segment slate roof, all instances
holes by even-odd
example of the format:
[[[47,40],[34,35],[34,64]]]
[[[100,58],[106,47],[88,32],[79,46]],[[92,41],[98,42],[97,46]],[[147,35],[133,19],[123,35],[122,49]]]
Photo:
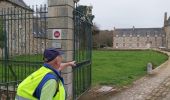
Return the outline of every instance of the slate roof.
[[[29,6],[22,0],[0,0],[1,1],[6,1],[18,6],[19,6],[26,9],[31,10]]]
[[[23,0],[8,0],[10,1],[23,7],[27,7],[27,6]]]
[[[120,29],[116,29],[114,33],[114,34],[120,36],[118,37],[126,36],[130,36],[130,35],[134,37],[139,36],[141,36],[146,37],[147,35],[152,36],[156,36],[154,35],[160,36],[165,35],[165,33],[162,28],[133,28],[135,29],[131,28],[124,28]]]

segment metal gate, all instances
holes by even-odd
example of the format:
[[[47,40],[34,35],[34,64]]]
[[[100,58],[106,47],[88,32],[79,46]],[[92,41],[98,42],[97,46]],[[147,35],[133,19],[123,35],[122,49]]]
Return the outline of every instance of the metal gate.
[[[17,85],[26,77],[41,66],[42,62],[43,54],[44,49],[47,48],[48,44],[47,31],[48,27],[47,18],[47,9],[46,5],[42,6],[35,6],[23,8],[16,8],[16,7],[0,9],[0,100],[5,100],[14,99],[16,91]],[[73,70],[73,99],[78,99],[78,97],[88,89],[90,88],[91,84],[91,68],[92,38],[92,21],[94,16],[90,12],[91,7],[83,6],[76,6],[76,7],[73,13],[74,15],[74,60],[78,62],[77,66]]]
[[[42,54],[44,50],[48,44],[48,41],[46,33],[47,33],[47,9],[46,5],[42,6],[43,5],[39,6],[27,7],[22,8],[16,7],[8,8],[4,8],[0,10],[0,84],[0,99],[4,100],[9,99],[14,99],[17,86],[17,84],[23,80],[23,79],[34,71],[39,68],[42,63]]]
[[[74,68],[73,73],[73,95],[74,99],[78,99],[79,96],[90,88],[91,84],[91,65],[92,61],[91,57],[92,51],[92,21],[94,17],[91,13],[91,9],[93,8],[86,6],[77,6],[76,4],[76,7],[74,11],[74,60],[78,62],[77,67]]]

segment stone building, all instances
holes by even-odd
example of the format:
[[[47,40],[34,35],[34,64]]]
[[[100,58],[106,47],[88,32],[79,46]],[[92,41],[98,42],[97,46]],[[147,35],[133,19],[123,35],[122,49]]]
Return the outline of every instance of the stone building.
[[[29,16],[29,15],[25,13],[31,13],[34,11],[28,7],[23,0],[0,0],[0,12],[1,19],[3,22],[3,33],[6,34],[6,38],[4,42],[6,41],[4,48],[7,47],[9,55],[11,56],[14,55],[20,55],[26,53],[24,52],[28,53],[30,51],[25,47],[33,44],[30,42],[28,42],[33,40],[33,36],[31,32],[32,28],[27,29],[29,28],[27,27],[32,25],[32,22],[28,23],[29,20],[27,19],[23,19]],[[32,49],[34,49],[31,46],[29,47]],[[30,18],[32,17],[30,14]],[[4,52],[3,50],[2,52]]]
[[[5,31],[7,39],[6,40],[6,44],[9,54],[9,56],[17,55],[30,54],[39,54],[43,52],[45,48],[46,43],[46,37],[44,37],[47,27],[46,21],[45,19],[47,14],[46,13],[44,10],[48,10],[46,8],[44,9],[43,7],[37,8],[32,9],[26,5],[26,3],[22,0],[0,0],[0,16],[3,21],[6,24],[2,26]],[[4,49],[3,52],[0,48],[0,53],[4,53]]]
[[[113,39],[113,48],[120,49],[139,49],[156,48],[162,47],[164,46],[165,38],[165,33],[162,28],[132,28],[130,29],[116,29],[114,30]]]
[[[165,13],[164,24],[164,30],[166,34],[166,43],[165,41],[166,45],[165,47],[168,49],[170,49],[170,16],[167,20],[167,13]]]
[[[13,7],[25,9],[30,10],[30,9],[23,0],[0,0],[0,8],[8,8]]]
[[[115,28],[113,32],[113,48],[116,49],[141,49],[158,48],[165,48],[170,49],[170,40],[169,42],[170,36],[170,17],[168,20],[167,17],[167,13],[165,13],[165,17],[164,24],[163,28],[134,28],[136,27],[130,28],[123,28],[117,29]]]

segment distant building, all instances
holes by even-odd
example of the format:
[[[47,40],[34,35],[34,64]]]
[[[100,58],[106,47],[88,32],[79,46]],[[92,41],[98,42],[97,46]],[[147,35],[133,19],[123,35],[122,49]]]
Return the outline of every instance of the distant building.
[[[165,45],[165,33],[162,28],[133,28],[129,29],[118,29],[114,30],[113,39],[113,48],[120,49],[142,49],[153,48],[157,48],[165,46],[164,43]]]
[[[113,32],[113,48],[116,49],[141,49],[158,48],[165,48],[170,49],[170,17],[167,21],[167,15],[165,12],[165,17],[164,23],[165,23],[163,28],[134,28],[136,27],[131,28],[127,28],[117,29],[115,28]]]
[[[170,16],[167,20],[167,13],[165,13],[164,24],[164,30],[166,34],[166,48],[169,49],[170,49]]]

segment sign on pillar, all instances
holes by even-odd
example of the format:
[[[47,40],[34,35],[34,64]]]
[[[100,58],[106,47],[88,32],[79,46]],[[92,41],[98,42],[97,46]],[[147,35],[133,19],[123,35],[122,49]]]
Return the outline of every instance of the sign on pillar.
[[[54,29],[53,32],[53,39],[61,39],[61,35],[62,33],[61,29]]]
[[[52,33],[53,31],[53,37],[54,41],[53,41],[52,45],[54,48],[58,48],[61,49],[61,42],[62,30],[60,29],[53,29]]]

